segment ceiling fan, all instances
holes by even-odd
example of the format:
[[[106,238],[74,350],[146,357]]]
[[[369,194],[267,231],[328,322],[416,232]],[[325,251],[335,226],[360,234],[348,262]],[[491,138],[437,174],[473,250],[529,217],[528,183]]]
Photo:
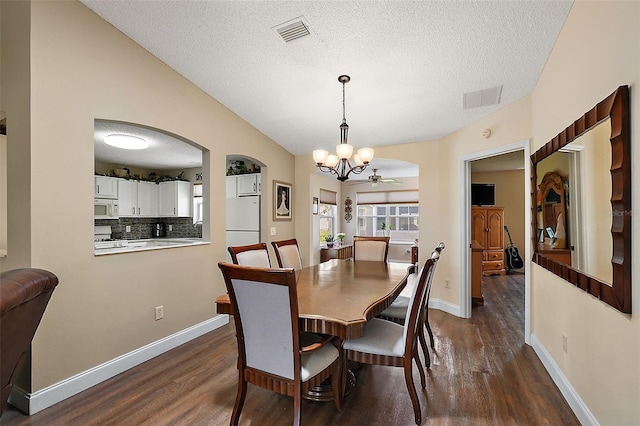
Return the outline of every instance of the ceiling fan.
[[[380,183],[387,183],[399,185],[403,183],[390,178],[385,179],[380,175],[377,174],[378,169],[373,168],[375,169],[372,169],[373,173],[372,175],[368,177],[368,182],[370,182],[372,187],[376,186]]]

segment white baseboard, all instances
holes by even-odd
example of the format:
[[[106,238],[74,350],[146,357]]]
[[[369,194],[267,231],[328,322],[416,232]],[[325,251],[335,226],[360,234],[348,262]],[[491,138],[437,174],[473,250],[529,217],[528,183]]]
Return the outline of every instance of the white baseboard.
[[[598,426],[599,424],[579,395],[572,386],[541,342],[532,333],[531,338],[532,346],[541,361],[554,382],[558,387],[574,413],[582,425],[589,425]]]
[[[428,307],[434,309],[438,309],[445,312],[458,317],[461,317],[461,311],[459,306],[437,299],[430,299],[429,302]]]
[[[225,325],[230,321],[228,315],[218,315],[210,319],[123,355],[43,389],[30,394],[19,388],[14,387],[9,402],[21,411],[32,415],[57,403],[153,358],[196,338]]]

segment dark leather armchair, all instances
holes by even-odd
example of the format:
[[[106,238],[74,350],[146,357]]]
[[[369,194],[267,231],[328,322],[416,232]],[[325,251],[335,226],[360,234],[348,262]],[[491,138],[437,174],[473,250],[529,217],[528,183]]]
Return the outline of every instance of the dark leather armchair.
[[[41,269],[25,268],[0,273],[0,384],[1,388],[0,411],[1,416],[15,381],[25,360],[26,354],[54,289],[58,283],[58,278],[52,273]]]

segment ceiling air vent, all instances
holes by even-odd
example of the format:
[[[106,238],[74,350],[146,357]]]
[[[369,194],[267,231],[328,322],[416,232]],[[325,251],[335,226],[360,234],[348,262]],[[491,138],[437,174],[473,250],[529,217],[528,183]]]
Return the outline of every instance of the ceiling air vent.
[[[463,96],[463,109],[469,109],[499,104],[501,95],[502,85],[497,87],[471,92],[465,93]]]
[[[289,42],[311,34],[307,24],[303,20],[298,18],[298,19],[280,25],[275,27],[279,34],[285,42]]]

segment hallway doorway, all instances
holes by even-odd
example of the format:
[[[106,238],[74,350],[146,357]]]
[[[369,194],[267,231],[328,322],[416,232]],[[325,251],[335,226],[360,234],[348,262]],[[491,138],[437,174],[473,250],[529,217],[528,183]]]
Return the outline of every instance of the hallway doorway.
[[[471,183],[490,183],[495,185],[496,189],[494,204],[505,208],[504,224],[509,227],[512,234],[517,233],[516,244],[525,266],[517,271],[521,280],[524,297],[523,308],[524,330],[524,341],[530,345],[530,279],[529,272],[531,251],[530,244],[531,239],[530,182],[529,141],[525,140],[512,144],[494,148],[462,157],[463,175],[461,193],[463,193],[461,225],[463,242],[461,246],[470,248],[472,240],[471,213],[472,208]],[[463,282],[460,297],[461,313],[468,318],[473,315],[472,302],[472,275],[471,248],[462,254],[463,276],[467,278]],[[515,169],[515,165],[509,166],[505,164],[514,160],[520,169],[518,173],[512,176],[504,170],[510,167]],[[509,244],[506,233],[501,236],[504,242],[501,251]],[[495,262],[504,262],[506,254],[500,253],[503,257],[495,260]],[[482,279],[489,282],[491,275]],[[517,200],[512,199],[516,193]]]

